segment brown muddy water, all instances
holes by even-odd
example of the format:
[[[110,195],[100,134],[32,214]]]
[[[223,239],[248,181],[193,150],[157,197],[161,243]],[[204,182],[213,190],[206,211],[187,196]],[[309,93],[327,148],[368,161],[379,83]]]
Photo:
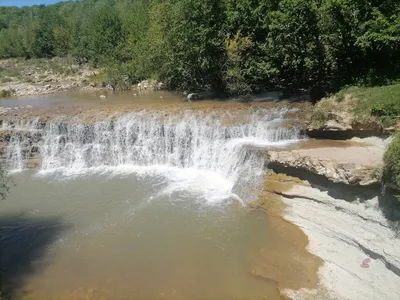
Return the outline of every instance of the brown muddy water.
[[[262,277],[257,270],[261,269],[274,278],[290,278],[298,283],[305,278],[296,280],[296,254],[289,250],[287,241],[300,232],[281,231],[286,226],[276,222],[263,212],[250,210],[234,199],[226,199],[223,203],[211,204],[198,199],[196,194],[183,191],[166,196],[159,193],[166,184],[165,178],[143,175],[108,176],[102,175],[92,175],[63,181],[50,176],[39,177],[30,172],[24,172],[13,176],[15,185],[8,199],[2,204],[1,229],[1,267],[6,275],[6,287],[19,299],[280,299],[277,282]]]
[[[185,102],[185,97],[176,93],[166,91],[144,92],[139,93],[131,91],[120,91],[116,92],[108,91],[100,91],[98,92],[72,92],[43,95],[30,96],[15,98],[8,98],[0,99],[0,106],[7,107],[12,107],[25,106],[29,105],[35,107],[41,107],[77,104],[84,105],[110,105],[131,104],[135,105],[158,104],[175,104]],[[99,96],[106,96],[106,98],[102,98]]]

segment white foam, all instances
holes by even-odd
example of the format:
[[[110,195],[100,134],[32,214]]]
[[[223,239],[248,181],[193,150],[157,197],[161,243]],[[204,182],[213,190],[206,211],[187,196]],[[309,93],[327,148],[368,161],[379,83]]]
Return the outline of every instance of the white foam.
[[[189,190],[195,197],[207,199],[207,203],[216,203],[230,198],[243,199],[243,191],[251,185],[256,183],[263,171],[264,161],[262,154],[256,153],[252,147],[282,147],[300,140],[299,128],[290,128],[278,126],[284,122],[288,109],[250,111],[247,122],[226,125],[225,118],[231,119],[235,117],[231,113],[215,116],[208,114],[193,114],[188,110],[183,115],[167,117],[163,114],[152,114],[144,112],[135,112],[112,119],[100,120],[91,124],[82,123],[80,119],[72,120],[62,117],[43,124],[36,119],[29,122],[3,123],[3,129],[12,129],[31,131],[30,135],[16,133],[12,136],[7,148],[8,163],[11,169],[21,169],[25,168],[33,150],[38,148],[41,156],[40,177],[47,174],[63,180],[71,177],[84,176],[91,173],[120,175],[134,173],[138,176],[160,176],[169,183],[162,193],[172,194]],[[31,134],[39,135],[41,137],[32,139]]]
[[[113,167],[73,168],[59,168],[42,170],[37,173],[38,177],[55,179],[56,180],[69,180],[84,176],[97,175],[112,177],[117,177],[134,175],[143,178],[158,178],[157,185],[162,186],[160,191],[153,198],[161,196],[171,196],[177,193],[189,193],[191,199],[197,199],[209,205],[216,205],[227,200],[233,200],[242,201],[239,196],[232,192],[234,183],[223,177],[223,175],[205,170],[201,170],[193,168],[179,168],[166,165],[145,166],[125,165],[120,165]]]

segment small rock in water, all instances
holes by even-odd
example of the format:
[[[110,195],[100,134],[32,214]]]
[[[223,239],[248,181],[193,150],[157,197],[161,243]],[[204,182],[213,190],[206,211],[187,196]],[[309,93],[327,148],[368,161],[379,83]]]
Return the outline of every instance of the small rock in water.
[[[101,100],[102,99],[106,99],[106,96],[104,95],[100,95]]]

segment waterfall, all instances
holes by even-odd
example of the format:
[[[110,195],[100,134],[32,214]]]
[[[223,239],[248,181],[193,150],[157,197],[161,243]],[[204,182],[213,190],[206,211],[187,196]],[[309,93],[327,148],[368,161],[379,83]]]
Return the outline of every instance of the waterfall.
[[[136,112],[91,122],[62,117],[43,123],[38,120],[11,122],[3,122],[2,129],[13,131],[7,146],[7,162],[9,169],[23,169],[35,150],[41,155],[40,171],[63,170],[85,170],[126,166],[133,166],[137,168],[151,168],[157,167],[204,171],[217,175],[237,186],[250,181],[263,170],[263,158],[259,150],[266,147],[294,142],[300,139],[299,129],[282,125],[288,112],[287,108],[275,110],[260,110],[250,111],[245,114],[226,112],[220,115],[187,111],[172,115],[162,113]]]

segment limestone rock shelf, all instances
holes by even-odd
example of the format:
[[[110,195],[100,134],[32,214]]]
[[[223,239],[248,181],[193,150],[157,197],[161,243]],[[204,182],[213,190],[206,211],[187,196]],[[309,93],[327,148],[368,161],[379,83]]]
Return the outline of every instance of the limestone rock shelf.
[[[376,184],[379,180],[377,174],[382,165],[385,148],[384,143],[378,143],[374,144],[368,143],[360,143],[360,144],[347,147],[320,147],[312,149],[298,149],[287,151],[269,151],[267,155],[267,167],[273,169],[294,169],[298,171],[304,171],[325,177],[329,180],[335,183],[342,183],[350,185],[369,185]]]

